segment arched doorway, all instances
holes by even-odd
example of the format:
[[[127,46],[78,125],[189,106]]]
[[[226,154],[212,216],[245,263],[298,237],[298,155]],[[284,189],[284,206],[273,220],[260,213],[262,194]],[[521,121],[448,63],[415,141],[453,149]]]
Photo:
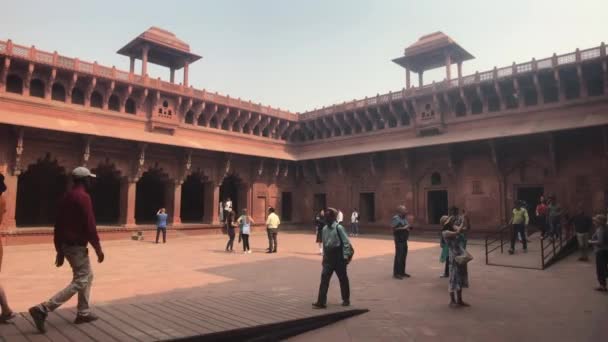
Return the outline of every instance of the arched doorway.
[[[238,213],[241,208],[239,198],[239,189],[242,183],[240,179],[235,175],[229,175],[225,177],[220,186],[220,201],[224,204],[229,198],[232,202],[232,209]]]
[[[95,216],[98,224],[114,225],[119,223],[120,209],[120,173],[112,164],[106,163],[100,165],[92,171],[96,176],[92,183],[91,194]]]
[[[7,76],[6,83],[6,91],[11,93],[22,94],[23,88],[23,82],[21,78],[17,75],[11,74]]]
[[[166,190],[167,177],[161,170],[155,169],[151,169],[143,174],[137,183],[136,190],[136,201],[135,216],[136,224],[150,223],[154,223],[156,219],[156,212],[160,209],[158,208],[166,207]]]
[[[66,190],[67,186],[67,177],[64,168],[58,165],[57,160],[52,160],[48,153],[44,159],[40,159],[34,164],[30,165],[26,171],[19,175],[18,180],[16,215],[16,222],[17,226],[51,226],[54,224],[58,202],[61,197]]]
[[[181,194],[181,222],[202,222],[204,214],[204,190],[203,175],[195,173],[187,177],[187,178],[182,185]]]

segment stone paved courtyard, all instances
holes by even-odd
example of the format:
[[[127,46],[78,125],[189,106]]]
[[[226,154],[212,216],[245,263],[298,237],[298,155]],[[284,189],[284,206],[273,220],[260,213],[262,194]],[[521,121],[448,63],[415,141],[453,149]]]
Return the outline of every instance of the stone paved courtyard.
[[[465,292],[465,298],[473,307],[465,309],[448,309],[447,282],[439,277],[443,265],[438,262],[439,249],[435,241],[423,239],[410,242],[408,271],[413,277],[402,282],[391,278],[393,242],[387,236],[366,236],[352,239],[357,253],[349,269],[353,304],[370,309],[369,313],[293,338],[294,341],[324,340],[347,341],[427,341],[440,340],[463,341],[608,341],[608,296],[594,292],[595,280],[593,263],[578,263],[574,255],[544,271],[486,266],[483,262],[483,245],[473,242],[470,249],[476,258],[470,266],[471,289]],[[193,297],[202,295],[219,296],[249,292],[260,293],[281,292],[315,299],[320,273],[320,260],[312,234],[282,233],[279,237],[279,253],[268,255],[262,252],[267,243],[264,235],[258,233],[252,237],[253,254],[227,253],[223,251],[227,238],[219,235],[188,235],[171,231],[167,245],[156,245],[150,242],[151,233],[146,233],[146,241],[108,240],[103,244],[107,261],[94,265],[95,278],[92,298],[93,304],[113,303]],[[1,278],[14,310],[22,311],[53,294],[70,281],[69,267],[58,269],[53,266],[54,252],[51,243],[6,246]],[[330,291],[329,303],[340,303],[338,283],[334,277]],[[75,306],[75,299],[68,304]]]

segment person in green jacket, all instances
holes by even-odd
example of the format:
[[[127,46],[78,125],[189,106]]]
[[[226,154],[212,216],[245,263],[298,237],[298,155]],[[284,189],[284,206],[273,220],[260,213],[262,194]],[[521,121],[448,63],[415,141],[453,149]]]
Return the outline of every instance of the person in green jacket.
[[[512,229],[511,246],[509,250],[509,254],[514,254],[515,243],[517,239],[519,232],[522,236],[523,250],[525,254],[527,251],[527,236],[525,235],[526,227],[529,222],[529,217],[528,213],[526,209],[523,205],[522,201],[518,201],[515,203],[515,207],[512,212],[512,218],[510,222]]]
[[[325,212],[326,218],[326,224],[322,231],[323,251],[323,255],[321,281],[319,289],[318,300],[312,304],[313,308],[322,309],[326,308],[327,294],[331,277],[335,271],[339,279],[343,306],[350,306],[350,292],[349,281],[347,273],[347,266],[352,258],[354,251],[343,226],[337,222],[337,218],[338,210],[329,207]]]

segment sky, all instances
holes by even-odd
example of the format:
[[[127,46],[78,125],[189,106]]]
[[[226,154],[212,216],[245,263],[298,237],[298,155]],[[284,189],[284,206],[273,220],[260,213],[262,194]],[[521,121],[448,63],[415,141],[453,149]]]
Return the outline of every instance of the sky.
[[[463,64],[463,75],[530,60],[597,46],[608,39],[606,20],[608,1],[604,0],[415,0],[206,0],[86,1],[6,0],[0,24],[0,40],[12,39],[14,43],[56,52],[128,71],[130,59],[115,52],[152,25],[167,29],[189,44],[192,52],[202,55],[202,59],[190,66],[189,82],[194,87],[301,113],[325,106],[399,90],[405,86],[404,70],[390,60],[403,55],[403,49],[425,34],[441,30],[477,58]],[[151,67],[149,75],[169,80],[169,71],[161,67]],[[425,82],[444,79],[445,69],[425,73]],[[181,83],[181,71],[176,79]]]

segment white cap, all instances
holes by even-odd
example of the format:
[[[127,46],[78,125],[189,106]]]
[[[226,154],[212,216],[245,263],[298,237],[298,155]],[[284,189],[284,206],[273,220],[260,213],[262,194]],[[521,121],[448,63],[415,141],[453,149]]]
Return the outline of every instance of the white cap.
[[[73,177],[82,178],[91,177],[95,178],[97,176],[96,175],[91,173],[89,169],[85,167],[77,167],[72,171],[72,175]]]

